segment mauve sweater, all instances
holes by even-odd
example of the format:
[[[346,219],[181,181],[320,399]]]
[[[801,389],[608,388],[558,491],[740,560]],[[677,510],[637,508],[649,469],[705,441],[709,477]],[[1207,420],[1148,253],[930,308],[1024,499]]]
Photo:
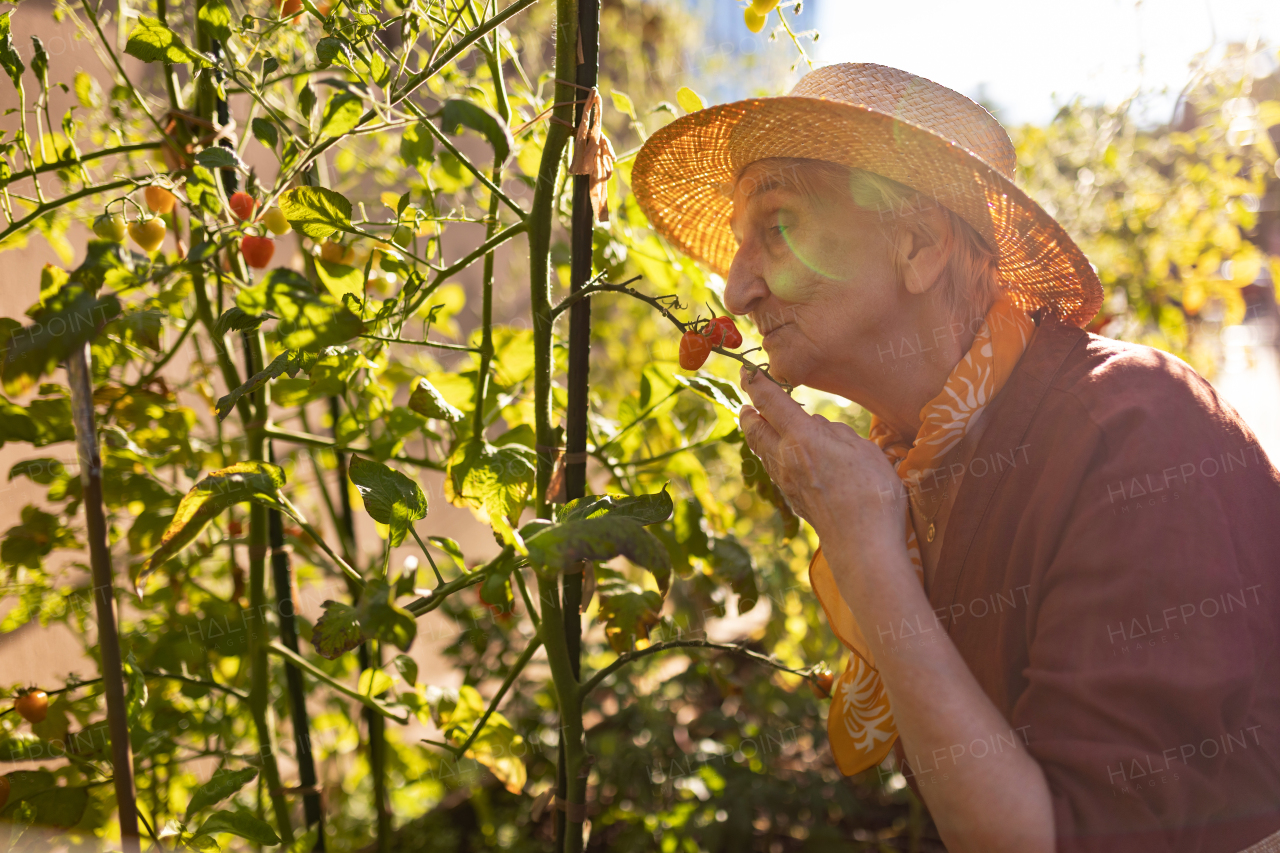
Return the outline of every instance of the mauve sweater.
[[[1045,773],[1053,801],[1059,851],[1140,851],[1144,853],[1236,853],[1280,828],[1280,475],[1239,416],[1185,362],[1152,348],[1099,338],[1046,315],[1012,376],[984,415],[988,421],[962,479],[927,593],[941,624],[986,694],[1010,723],[1007,734],[928,756],[908,756],[912,786],[923,791],[955,764],[1024,743]],[[922,633],[902,625],[901,642],[926,642]]]

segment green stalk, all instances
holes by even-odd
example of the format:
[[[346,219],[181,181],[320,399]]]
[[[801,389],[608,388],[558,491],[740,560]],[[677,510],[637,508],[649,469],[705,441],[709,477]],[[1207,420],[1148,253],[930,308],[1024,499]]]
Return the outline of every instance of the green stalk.
[[[484,434],[484,403],[488,389],[490,368],[494,353],[492,334],[492,300],[494,269],[494,252],[490,251],[484,256],[483,273],[482,317],[482,338],[480,348],[480,363],[476,383],[473,429],[473,438],[478,441]],[[510,121],[510,108],[503,80],[499,40],[494,35],[492,47],[484,50],[493,79],[499,114],[505,123]],[[486,235],[486,243],[492,239],[498,230],[498,219],[501,201],[500,192],[492,191],[490,197]],[[495,187],[501,187],[501,165],[495,160],[491,181]]]
[[[565,632],[556,576],[546,577],[535,571],[542,608],[540,635],[545,647],[560,710],[560,743],[562,747],[562,764],[565,789],[566,816],[563,849],[564,853],[580,853],[583,849],[583,820],[575,820],[573,812],[585,812],[586,777],[581,773],[585,754],[579,681],[574,676]]]
[[[554,458],[552,421],[553,321],[550,299],[551,287],[550,249],[555,217],[554,204],[565,147],[572,133],[573,101],[577,99],[576,89],[567,82],[557,82],[553,103],[559,104],[553,109],[541,158],[533,202],[527,222],[529,236],[531,304],[535,357],[535,431],[538,448],[536,482],[536,512],[538,517],[550,519],[551,513],[546,494],[551,477]],[[575,0],[557,0],[557,22],[555,75],[558,81],[572,81],[576,76],[577,9]]]
[[[268,653],[270,639],[264,615],[269,607],[266,591],[266,560],[269,544],[267,508],[256,500],[250,507],[248,592],[251,610],[257,622],[249,635],[248,654],[250,661],[250,677],[249,704],[257,732],[262,776],[267,786],[278,832],[286,847],[293,841],[293,833],[288,804],[284,796],[277,760],[277,747],[270,695],[270,664]],[[248,440],[248,459],[266,461],[266,438],[264,428],[269,416],[270,395],[268,385],[253,393],[253,420],[245,423]],[[255,365],[264,364],[264,345],[261,330],[244,335],[246,344],[246,370],[253,371]]]

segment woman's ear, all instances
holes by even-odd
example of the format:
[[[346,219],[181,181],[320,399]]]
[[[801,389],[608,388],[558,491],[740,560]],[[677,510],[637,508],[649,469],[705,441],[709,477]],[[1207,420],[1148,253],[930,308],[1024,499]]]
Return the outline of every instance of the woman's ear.
[[[913,212],[898,223],[895,248],[902,283],[912,295],[921,295],[929,292],[939,285],[950,254],[949,221],[943,210],[936,205]]]

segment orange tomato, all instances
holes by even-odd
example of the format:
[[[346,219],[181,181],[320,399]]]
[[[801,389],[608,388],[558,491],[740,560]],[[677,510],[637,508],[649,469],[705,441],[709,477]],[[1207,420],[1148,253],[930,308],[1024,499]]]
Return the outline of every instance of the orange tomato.
[[[144,195],[147,206],[154,212],[161,215],[170,213],[173,209],[177,200],[175,195],[166,188],[156,185],[152,185],[145,188]]]
[[[49,703],[48,696],[43,690],[31,689],[20,693],[15,702],[14,707],[18,714],[31,723],[39,723],[45,719]]]

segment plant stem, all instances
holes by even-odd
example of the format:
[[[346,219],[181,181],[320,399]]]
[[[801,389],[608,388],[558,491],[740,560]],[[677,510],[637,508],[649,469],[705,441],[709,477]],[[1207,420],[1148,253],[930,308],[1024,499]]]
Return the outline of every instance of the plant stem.
[[[52,171],[56,171],[97,159],[110,156],[157,149],[162,147],[162,143],[148,142],[102,149],[80,155],[78,159],[67,159],[43,163],[33,170],[29,169],[14,173],[6,180],[0,181],[0,187],[7,186],[23,178]]]
[[[11,234],[25,227],[38,218],[48,212],[71,203],[85,197],[127,186],[131,186],[136,182],[132,177],[86,188],[50,201],[39,204],[26,216],[21,219],[14,221],[0,233],[0,242]]]
[[[73,405],[73,416],[81,474],[88,541],[98,627],[98,639],[112,753],[113,771],[122,844],[125,853],[137,853],[140,849],[133,775],[133,766],[123,678],[122,657],[116,619],[113,575],[102,492],[102,465],[97,443],[90,362],[90,346],[87,342],[71,353],[66,364]]]
[[[779,670],[811,679],[811,669],[797,670],[786,666],[775,659],[752,651],[736,645],[716,643],[703,640],[681,640],[655,644],[645,649],[624,653],[609,665],[597,672],[581,685],[580,695],[583,700],[606,678],[623,667],[635,661],[654,654],[678,648],[701,648],[721,651],[746,657]]]
[[[561,161],[571,132],[569,126],[573,116],[574,87],[568,82],[576,76],[577,21],[575,0],[557,0],[555,77],[557,81],[555,88],[553,118],[559,120],[549,123],[539,168],[533,201],[528,219],[531,307],[535,357],[535,399],[534,406],[537,461],[535,510],[538,517],[551,518],[546,492],[550,481],[554,459],[551,400],[553,364],[552,353],[553,320],[550,301],[551,285],[550,249],[552,231],[555,225],[555,196],[559,183]]]
[[[280,837],[286,845],[292,843],[293,835],[290,813],[284,795],[276,758],[277,748],[270,696],[270,662],[268,657],[269,627],[264,617],[269,607],[266,594],[265,566],[268,547],[267,507],[255,500],[250,507],[248,588],[250,608],[256,622],[249,634],[248,653],[250,664],[250,708],[256,727],[263,777],[267,787]],[[269,384],[253,392],[253,420],[246,423],[249,459],[267,461],[264,426],[268,422],[270,401]],[[264,348],[261,330],[244,333],[246,370],[251,374],[264,362]]]
[[[270,652],[293,664],[348,697],[359,702],[377,714],[405,725],[409,722],[407,713],[394,711],[375,698],[363,694],[340,682],[311,663],[299,654],[295,653],[277,641],[272,641],[266,645]]]
[[[572,671],[566,639],[556,576],[547,576],[535,571],[542,610],[540,635],[544,643],[560,710],[560,731],[559,742],[563,747],[561,763],[565,785],[562,799],[565,805],[566,826],[561,849],[567,853],[580,853],[583,849],[583,820],[585,813],[586,778],[581,773],[585,756],[581,704],[581,688]]]
[[[541,637],[535,637],[513,664],[507,676],[481,717],[477,722],[471,733],[463,743],[457,747],[451,749],[458,756],[462,756],[471,745],[483,729],[490,717],[497,709],[507,692],[541,645],[542,641]]]
[[[307,712],[305,687],[300,669],[292,663],[286,663],[285,671],[295,745],[295,753],[299,771],[299,784],[306,792],[303,796],[306,827],[317,826],[317,838],[314,850],[323,852],[325,848],[323,812],[320,794],[316,787],[318,783]],[[273,577],[276,596],[280,639],[285,646],[296,653],[299,649],[295,624],[296,602],[293,595],[293,585],[289,551],[285,549],[282,515],[278,510],[270,510],[268,515]],[[275,463],[273,448],[268,441],[268,454]]]

